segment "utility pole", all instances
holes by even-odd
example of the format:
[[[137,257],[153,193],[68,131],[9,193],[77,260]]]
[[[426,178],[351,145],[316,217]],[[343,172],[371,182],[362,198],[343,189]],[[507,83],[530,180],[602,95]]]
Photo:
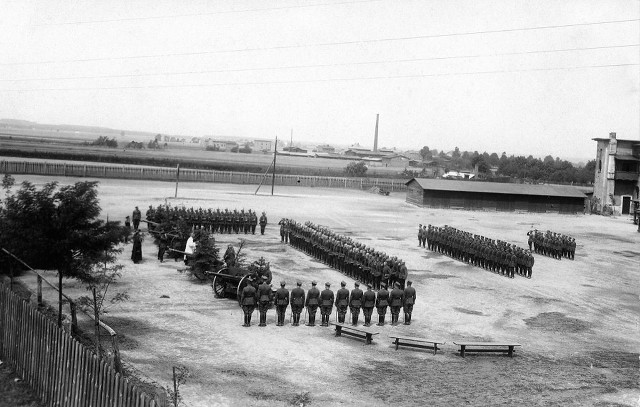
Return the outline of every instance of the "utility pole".
[[[275,181],[276,165],[277,148],[277,144],[278,140],[276,135],[274,151],[273,166],[272,186],[271,194],[273,197]]]
[[[290,146],[289,146],[290,148],[289,153],[291,153],[292,144],[293,130],[294,129],[291,129],[291,133]]]
[[[177,198],[178,187],[179,181],[180,166],[181,165],[177,164],[176,182],[175,193],[174,198]]]

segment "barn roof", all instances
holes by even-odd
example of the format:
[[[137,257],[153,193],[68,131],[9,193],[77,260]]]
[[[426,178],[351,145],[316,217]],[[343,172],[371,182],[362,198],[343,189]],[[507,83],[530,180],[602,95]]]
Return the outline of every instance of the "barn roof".
[[[585,198],[585,194],[573,186],[543,185],[487,182],[434,179],[414,178],[404,185],[416,181],[424,190],[455,191],[502,194],[525,195],[550,196]]]

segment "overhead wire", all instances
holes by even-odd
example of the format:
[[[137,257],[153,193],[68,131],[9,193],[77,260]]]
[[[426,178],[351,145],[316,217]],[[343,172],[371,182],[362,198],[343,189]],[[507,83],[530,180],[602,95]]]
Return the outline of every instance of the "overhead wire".
[[[449,37],[516,32],[590,26],[595,25],[616,24],[640,21],[637,17],[636,19],[611,20],[604,21],[527,27],[463,32],[396,37],[345,41],[327,42],[260,47],[187,52],[123,56],[117,57],[104,57],[38,61],[22,62],[1,62],[0,66],[38,65],[42,64],[65,63],[109,61],[138,59],[159,58],[179,56],[186,56],[207,55],[229,53],[280,50],[313,47],[336,46],[377,43]]]
[[[131,78],[144,77],[167,76],[201,74],[240,72],[282,70],[296,69],[319,68],[346,66],[354,66],[398,63],[419,62],[439,60],[460,59],[466,59],[488,57],[527,55],[545,53],[551,53],[610,49],[636,47],[640,46],[640,44],[631,44],[589,47],[563,48],[564,49],[541,50],[511,52],[448,56],[421,58],[399,59],[337,63],[299,65],[291,65],[267,67],[206,70],[151,73],[123,74],[82,76],[51,77],[47,78],[24,78],[14,79],[0,78],[0,82],[25,82],[32,81],[65,80],[101,79],[114,78]]]
[[[0,91],[9,92],[57,91],[111,90],[142,89],[165,88],[183,88],[206,87],[233,86],[249,86],[283,84],[292,84],[353,81],[368,80],[405,79],[413,79],[433,77],[478,75],[551,71],[608,68],[639,66],[639,63],[623,63],[619,64],[587,65],[578,66],[543,68],[536,68],[501,70],[477,71],[424,74],[393,75],[383,76],[356,77],[342,78],[329,78],[271,81],[239,82],[228,82],[188,84],[139,85],[126,86],[82,87],[52,88],[10,89],[0,89]]]

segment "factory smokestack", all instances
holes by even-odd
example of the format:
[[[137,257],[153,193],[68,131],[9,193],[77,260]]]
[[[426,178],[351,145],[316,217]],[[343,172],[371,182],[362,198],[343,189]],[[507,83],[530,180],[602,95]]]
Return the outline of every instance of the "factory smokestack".
[[[377,114],[376,117],[376,122],[374,140],[374,144],[373,151],[376,152],[378,151],[378,130],[379,114]]]

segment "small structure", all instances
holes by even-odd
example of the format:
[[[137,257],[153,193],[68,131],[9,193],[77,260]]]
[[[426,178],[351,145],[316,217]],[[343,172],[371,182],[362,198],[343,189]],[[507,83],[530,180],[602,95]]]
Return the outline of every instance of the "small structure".
[[[253,144],[254,150],[259,151],[272,151],[273,144],[272,140],[261,139],[257,139],[253,141]]]
[[[616,133],[610,133],[609,138],[593,138],[597,143],[596,165],[594,183],[594,191],[593,195],[596,201],[596,211],[603,211],[605,207],[611,207],[613,214],[630,214],[632,210],[631,201],[640,199],[640,140],[629,140],[617,139]]]
[[[450,171],[442,175],[442,178],[448,179],[467,180],[475,178],[475,174],[471,172],[465,171]]]
[[[437,179],[414,178],[407,182],[407,202],[424,207],[478,210],[509,211],[570,213],[583,213],[586,197],[584,193],[572,186],[540,185],[485,182]]]
[[[410,159],[404,155],[398,154],[393,154],[391,155],[387,155],[380,157],[383,165],[389,167],[405,167],[410,165]]]

